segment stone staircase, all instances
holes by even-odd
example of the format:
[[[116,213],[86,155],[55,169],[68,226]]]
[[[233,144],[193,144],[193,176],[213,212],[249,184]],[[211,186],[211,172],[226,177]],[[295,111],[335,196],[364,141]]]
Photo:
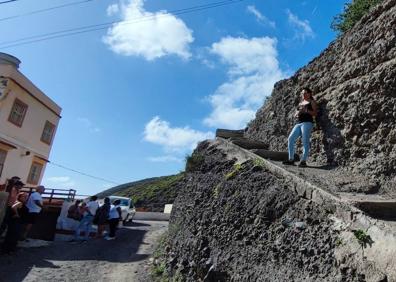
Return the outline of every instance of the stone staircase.
[[[253,148],[256,141],[245,139],[241,136],[241,132],[221,130],[213,144],[223,151],[229,159],[236,159],[238,163],[243,163],[249,160],[258,160],[262,166],[276,176],[284,179],[290,183],[289,187],[301,197],[314,202],[321,206],[329,212],[334,222],[334,232],[338,232],[341,244],[336,249],[336,257],[340,268],[350,266],[360,269],[365,275],[365,281],[396,281],[396,200],[373,194],[353,193],[342,192],[342,185],[337,184],[339,179],[348,179],[348,187],[353,188],[354,180],[358,183],[357,187],[364,186],[361,179],[354,179],[349,175],[343,175],[334,168],[325,166],[315,166],[304,168],[300,168],[296,166],[284,166],[281,161],[287,158],[287,152],[273,152],[263,149],[266,144],[259,144],[261,148]],[[361,230],[371,238],[373,244],[363,247],[356,238],[353,231]],[[366,186],[373,185],[367,181]]]

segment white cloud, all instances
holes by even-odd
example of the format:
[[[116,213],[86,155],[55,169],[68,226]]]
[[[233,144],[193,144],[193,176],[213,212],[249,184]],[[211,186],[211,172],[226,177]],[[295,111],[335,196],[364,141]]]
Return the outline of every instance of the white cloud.
[[[67,176],[55,176],[53,177],[49,177],[45,179],[45,186],[55,189],[70,189],[76,186],[75,182],[69,177]]]
[[[148,60],[153,60],[168,55],[176,55],[184,59],[188,59],[191,55],[189,50],[189,46],[194,40],[192,32],[181,19],[165,11],[161,11],[153,13],[149,12],[144,9],[144,0],[130,0],[128,4],[119,4],[122,21],[113,25],[108,31],[103,40],[110,48],[113,52],[127,56],[141,56]],[[113,10],[113,8],[108,9]]]
[[[166,151],[178,152],[179,153],[188,151],[194,149],[199,141],[209,139],[214,137],[213,132],[203,132],[192,129],[188,127],[171,127],[169,122],[161,120],[160,117],[156,116],[150,121],[146,124],[144,134],[144,140],[156,144],[163,146]]]
[[[119,5],[117,4],[113,4],[109,6],[108,5],[107,11],[107,15],[110,16],[116,15],[119,11]]]
[[[95,125],[94,125],[92,121],[87,118],[83,117],[80,117],[76,119],[90,132],[93,133],[97,133],[101,131],[101,129]]]
[[[163,156],[153,157],[149,157],[148,160],[152,162],[158,162],[163,163],[176,162],[180,163],[183,162],[183,159],[175,156],[169,155],[165,155]]]
[[[248,39],[244,38],[226,37],[211,46],[211,53],[218,55],[225,64],[229,66],[229,81],[222,84],[208,99],[213,109],[210,115],[203,120],[205,124],[212,127],[223,127],[231,129],[239,129],[245,127],[247,123],[254,117],[256,111],[263,103],[265,97],[271,94],[274,83],[285,77],[285,75],[280,68],[277,58],[277,52],[276,48],[277,40],[269,37],[254,38]]]
[[[303,40],[303,41],[307,38],[314,38],[315,34],[312,29],[308,20],[301,20],[289,10],[285,10],[288,15],[288,20],[290,24],[294,27],[295,31],[295,38],[298,39]]]
[[[64,176],[60,176],[58,177],[51,177],[47,178],[48,181],[56,183],[62,183],[70,181],[70,177]]]
[[[252,14],[256,17],[257,21],[263,24],[270,26],[270,27],[275,28],[276,26],[275,22],[274,22],[270,20],[265,16],[253,5],[249,5],[248,7],[247,5],[247,11]]]

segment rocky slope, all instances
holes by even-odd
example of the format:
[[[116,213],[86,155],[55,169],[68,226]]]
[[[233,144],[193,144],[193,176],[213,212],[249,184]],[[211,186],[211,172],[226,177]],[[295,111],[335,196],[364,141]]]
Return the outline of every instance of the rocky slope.
[[[365,254],[349,227],[339,228],[341,220],[335,217],[339,215],[333,207],[333,202],[329,205],[310,197],[302,196],[295,188],[295,183],[286,177],[274,174],[258,159],[254,158],[242,160],[232,157],[239,153],[224,149],[226,142],[220,140],[202,142],[195,151],[194,155],[202,157],[186,176],[186,185],[175,201],[169,228],[169,236],[161,264],[166,268],[166,277],[172,277],[170,281],[375,281],[395,281],[389,280],[391,274],[384,274],[391,259],[384,262],[382,268],[372,263],[376,258],[370,252]],[[382,252],[381,245],[378,249],[370,250],[375,254]],[[392,236],[387,242],[396,242]],[[394,250],[387,249],[388,254],[393,254]]]
[[[189,175],[187,186],[177,199],[170,226],[171,248],[168,259],[170,270],[173,274],[180,272],[187,281],[259,281],[290,281],[294,280],[307,281],[325,281],[336,274],[334,254],[331,249],[335,246],[336,236],[329,232],[329,223],[325,212],[311,202],[299,199],[298,195],[285,188],[289,183],[272,175],[251,161],[240,166],[234,166],[234,161],[226,159],[220,150],[205,142],[200,144],[196,152],[206,157],[201,165],[196,168],[196,172]],[[305,222],[301,229],[294,227],[290,220]]]
[[[180,173],[175,175],[151,178],[128,183],[111,188],[96,195],[100,198],[103,198],[107,196],[114,195],[125,197],[131,197],[136,208],[140,208],[146,211],[159,212],[163,212],[165,204],[172,204],[181,188],[183,187],[184,173]]]
[[[309,87],[314,91],[316,99],[320,107],[320,115],[318,119],[319,130],[313,133],[310,161],[335,163],[345,170],[358,174],[369,176],[382,184],[380,192],[396,193],[396,89],[396,0],[385,0],[360,20],[356,26],[333,43],[316,58],[299,70],[290,78],[279,82],[275,85],[272,95],[261,109],[257,112],[256,117],[249,125],[247,133],[248,137],[266,142],[272,150],[287,150],[287,137],[294,124],[293,115],[300,96],[301,87]]]

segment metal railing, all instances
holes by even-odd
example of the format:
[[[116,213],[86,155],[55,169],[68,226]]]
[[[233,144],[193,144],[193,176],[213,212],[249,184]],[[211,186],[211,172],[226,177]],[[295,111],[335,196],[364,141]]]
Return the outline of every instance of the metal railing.
[[[65,200],[70,201],[74,201],[74,200],[76,196],[76,190],[72,189],[59,189],[45,188],[45,190],[43,194],[42,195],[43,199],[45,202],[45,204],[56,204],[65,201]],[[36,187],[24,187],[20,190],[29,194],[29,197],[36,189]]]

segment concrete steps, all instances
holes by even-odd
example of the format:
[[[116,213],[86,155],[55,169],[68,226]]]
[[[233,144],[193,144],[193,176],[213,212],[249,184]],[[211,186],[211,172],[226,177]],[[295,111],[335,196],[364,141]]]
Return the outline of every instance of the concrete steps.
[[[396,222],[393,216],[396,212],[396,201],[379,197],[374,195],[365,195],[338,193],[327,190],[328,186],[321,187],[321,182],[314,178],[308,179],[304,176],[308,168],[287,167],[278,162],[270,161],[223,138],[217,138],[212,144],[223,151],[228,159],[236,159],[238,164],[251,160],[260,160],[260,165],[275,176],[284,179],[287,184],[287,188],[298,194],[302,198],[316,203],[325,209],[334,223],[332,229],[338,237],[340,243],[335,249],[336,260],[340,267],[352,267],[365,275],[365,281],[396,281]],[[370,237],[373,243],[363,247],[353,233],[357,230],[361,230]],[[323,169],[323,175],[331,176],[329,170]]]
[[[378,195],[371,195],[344,193],[340,193],[340,197],[354,206],[363,211],[368,215],[374,218],[389,221],[396,221],[396,200],[392,199],[386,199]]]
[[[216,132],[216,137],[224,138],[228,139],[227,138],[237,137],[242,138],[244,137],[244,130],[235,130],[221,129],[217,129]]]

